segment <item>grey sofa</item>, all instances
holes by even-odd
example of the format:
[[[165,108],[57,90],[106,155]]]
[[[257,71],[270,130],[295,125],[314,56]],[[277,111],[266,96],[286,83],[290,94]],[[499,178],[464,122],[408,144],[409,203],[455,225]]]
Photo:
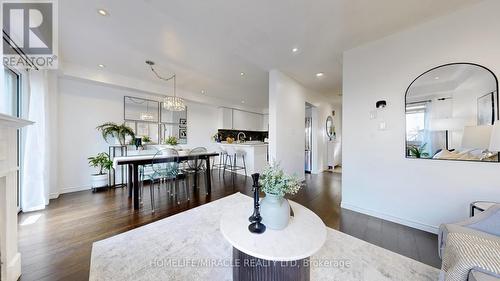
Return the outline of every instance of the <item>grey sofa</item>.
[[[444,224],[440,226],[438,237],[439,256],[442,258],[446,245],[447,237],[449,233],[465,233],[488,239],[500,239],[500,204],[497,204],[483,212],[478,214],[473,217],[461,222],[450,224]],[[469,273],[468,281],[500,281],[500,275],[478,268],[472,268]]]

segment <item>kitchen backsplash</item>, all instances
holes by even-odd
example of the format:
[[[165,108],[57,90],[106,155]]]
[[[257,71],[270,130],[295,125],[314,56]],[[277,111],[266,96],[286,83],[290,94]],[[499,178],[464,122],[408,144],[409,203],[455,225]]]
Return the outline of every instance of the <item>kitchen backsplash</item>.
[[[237,140],[237,136],[239,132],[243,132],[246,136],[246,140],[248,141],[252,140],[253,141],[264,141],[265,138],[268,138],[268,132],[266,131],[255,131],[235,130],[219,129],[218,132],[220,136],[221,134],[221,138],[223,141],[228,137],[232,137]]]

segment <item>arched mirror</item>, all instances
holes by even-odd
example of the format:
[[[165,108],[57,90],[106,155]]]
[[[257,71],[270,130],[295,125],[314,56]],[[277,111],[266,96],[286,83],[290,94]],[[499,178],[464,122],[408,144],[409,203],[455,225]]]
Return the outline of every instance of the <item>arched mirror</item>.
[[[406,157],[411,158],[422,158],[429,159],[475,161],[498,162],[498,151],[490,151],[491,143],[492,126],[499,117],[498,80],[492,71],[480,65],[469,63],[455,63],[436,67],[422,74],[411,83],[406,92]]]
[[[332,140],[335,136],[335,129],[333,121],[333,117],[332,116],[328,116],[326,120],[326,133],[330,140]]]

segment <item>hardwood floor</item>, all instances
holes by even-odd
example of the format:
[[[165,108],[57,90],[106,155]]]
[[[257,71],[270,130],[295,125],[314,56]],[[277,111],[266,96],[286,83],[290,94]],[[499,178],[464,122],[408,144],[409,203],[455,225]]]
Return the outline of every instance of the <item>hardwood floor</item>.
[[[190,202],[185,201],[178,205],[167,195],[165,189],[161,189],[161,196],[156,196],[156,212],[152,215],[149,199],[149,188],[145,188],[144,207],[138,211],[134,211],[126,189],[111,189],[95,193],[85,191],[61,195],[58,199],[52,200],[46,210],[19,215],[19,244],[22,257],[22,281],[31,280],[88,280],[92,243],[206,203],[237,192],[251,195],[251,179],[238,176],[233,186],[230,176],[219,178],[214,170],[211,196],[193,194]],[[418,230],[346,210],[340,208],[341,192],[341,175],[334,173],[324,173],[320,175],[307,175],[307,186],[291,199],[311,209],[322,218],[326,225],[385,248],[436,267],[441,264],[437,254],[437,236]]]

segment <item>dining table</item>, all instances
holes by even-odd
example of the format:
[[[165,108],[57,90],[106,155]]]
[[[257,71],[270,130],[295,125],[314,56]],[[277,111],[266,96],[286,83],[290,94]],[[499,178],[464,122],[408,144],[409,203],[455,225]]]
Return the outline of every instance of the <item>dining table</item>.
[[[150,165],[153,163],[161,163],[176,162],[178,163],[190,160],[195,161],[205,161],[206,192],[209,196],[211,193],[211,172],[210,157],[220,156],[217,152],[212,152],[193,154],[187,153],[183,151],[179,151],[179,156],[165,155],[156,155],[156,153],[150,153],[146,152],[142,153],[138,153],[135,155],[131,155],[116,157],[113,160],[113,168],[115,169],[121,165],[126,165],[128,168],[128,179],[127,183],[129,190],[129,197],[133,197],[133,206],[134,210],[138,210],[140,207],[139,192],[140,185],[139,172],[139,166]],[[193,184],[195,188],[198,186],[197,176],[195,176]]]

